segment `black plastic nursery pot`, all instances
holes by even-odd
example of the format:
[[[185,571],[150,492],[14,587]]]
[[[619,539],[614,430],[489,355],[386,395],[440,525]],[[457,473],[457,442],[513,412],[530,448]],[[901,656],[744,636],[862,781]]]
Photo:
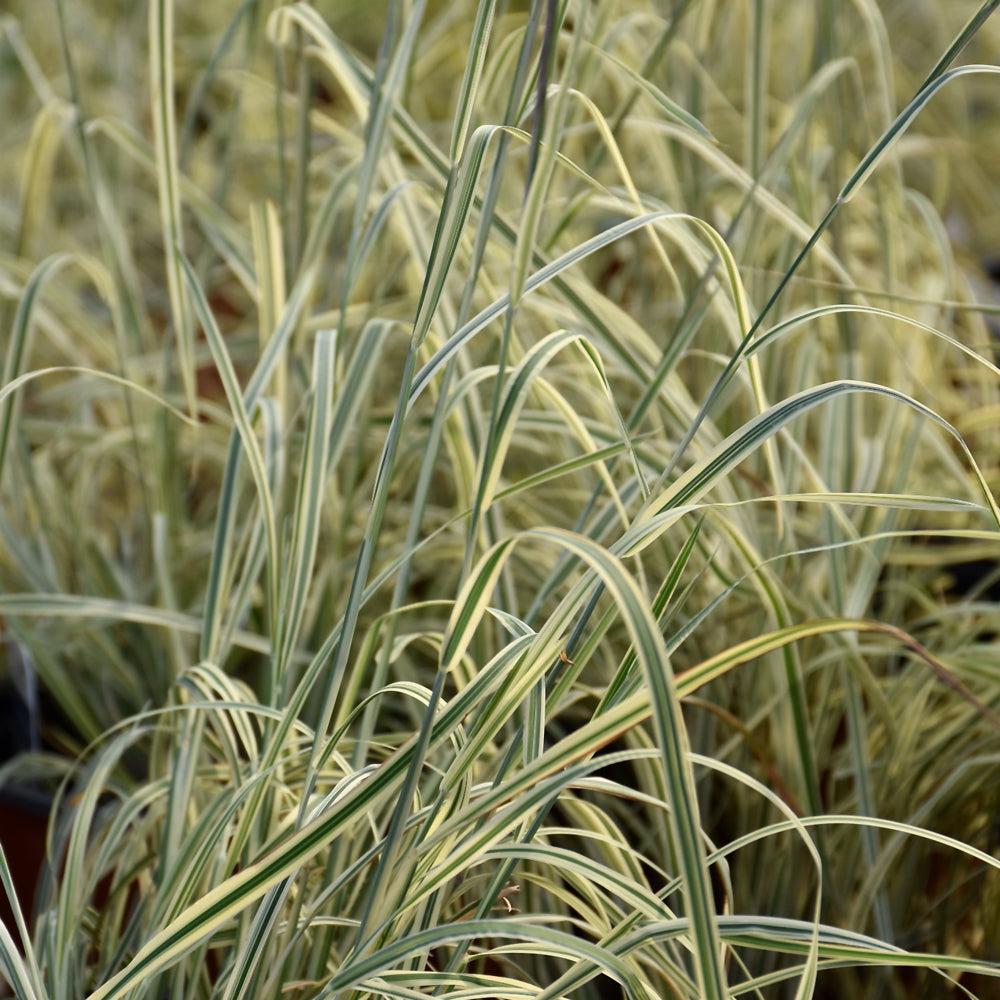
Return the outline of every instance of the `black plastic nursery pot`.
[[[0,790],[0,840],[12,877],[19,904],[26,920],[31,921],[36,888],[45,859],[45,845],[51,798],[48,794],[31,788],[10,785]],[[0,918],[16,942],[19,938],[15,925],[11,904],[4,893],[0,893]]]
[[[12,878],[19,905],[26,921],[31,922],[37,885],[46,856],[46,834],[53,797],[50,791],[38,784],[36,776],[19,766],[20,754],[41,749],[37,691],[33,677],[26,668],[26,663],[8,641],[6,645],[8,670],[0,681],[0,841]],[[16,942],[20,940],[13,918],[13,909],[6,893],[0,890],[0,918]]]

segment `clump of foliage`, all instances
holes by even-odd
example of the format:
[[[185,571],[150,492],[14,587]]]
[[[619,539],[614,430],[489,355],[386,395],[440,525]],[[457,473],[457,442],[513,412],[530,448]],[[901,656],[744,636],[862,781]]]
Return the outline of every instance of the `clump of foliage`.
[[[975,94],[999,84],[994,67],[962,61],[972,45],[990,47],[994,2],[938,13],[934,31],[905,32],[898,3],[557,2],[348,5],[331,21],[308,3],[98,5],[62,0],[56,19],[26,1],[0,22],[0,102],[13,109],[3,170],[2,326],[7,340],[0,405],[0,608],[8,635],[60,711],[48,737],[80,757],[21,760],[62,779],[34,923],[0,930],[0,971],[21,998],[274,996],[649,997],[949,995],[997,976],[997,610],[984,591],[956,594],[954,563],[997,553],[1000,373],[969,253],[955,251],[944,220],[990,218],[970,197],[956,130]]]

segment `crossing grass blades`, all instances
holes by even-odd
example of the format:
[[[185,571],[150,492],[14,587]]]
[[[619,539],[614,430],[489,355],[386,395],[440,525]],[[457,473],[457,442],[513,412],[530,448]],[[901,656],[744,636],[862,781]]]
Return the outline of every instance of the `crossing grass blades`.
[[[58,787],[31,924],[2,857],[0,875],[16,916],[0,930],[0,975],[23,1000],[274,997],[651,998],[993,995],[998,964],[997,606],[941,585],[949,558],[997,558],[1000,377],[974,264],[995,207],[970,195],[989,163],[975,148],[998,86],[996,2],[915,13],[903,3],[577,3],[201,4],[41,5],[17,1],[0,23],[0,93],[7,109],[0,308],[7,337],[0,413],[0,615],[59,715],[47,735],[73,758],[33,752],[1,773],[30,766]]]

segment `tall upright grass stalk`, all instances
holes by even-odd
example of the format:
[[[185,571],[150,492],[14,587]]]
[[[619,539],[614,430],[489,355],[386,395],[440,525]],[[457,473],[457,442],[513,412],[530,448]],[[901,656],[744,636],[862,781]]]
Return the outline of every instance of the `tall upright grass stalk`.
[[[995,65],[957,62],[973,43],[987,45],[993,0],[937,41],[910,95],[894,97],[894,36],[879,5],[678,2],[664,15],[629,1],[436,4],[391,0],[383,14],[248,0],[235,10],[151,0],[144,40],[102,65],[92,39],[117,27],[101,9],[60,0],[60,51],[26,3],[2,21],[0,94],[15,98],[11,146],[21,160],[0,224],[16,236],[0,266],[6,338],[0,405],[0,615],[62,713],[46,734],[74,760],[34,753],[0,769],[0,783],[31,772],[55,790],[46,868],[29,925],[1,846],[0,879],[16,918],[0,931],[0,976],[23,999],[178,997],[650,997],[987,995],[997,974],[996,741],[996,604],[953,589],[957,552],[997,553],[998,368],[968,262],[951,248],[936,198],[961,159],[920,129],[935,103],[995,78]],[[913,171],[912,143],[934,154]],[[871,94],[849,117],[844,95]]]

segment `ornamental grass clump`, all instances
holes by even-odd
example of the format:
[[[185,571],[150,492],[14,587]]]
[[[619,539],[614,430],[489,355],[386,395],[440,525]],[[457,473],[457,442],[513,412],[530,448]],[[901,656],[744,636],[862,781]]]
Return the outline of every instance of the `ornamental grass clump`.
[[[998,617],[988,578],[962,594],[955,564],[1000,552],[996,420],[1000,375],[972,254],[984,250],[963,168],[963,133],[921,128],[997,86],[995,0],[938,18],[933,52],[891,4],[641,3],[389,3],[384,10],[248,0],[232,9],[160,0],[127,11],[62,0],[55,20],[22,2],[1,23],[0,95],[14,110],[4,170],[3,330],[8,331],[0,407],[0,607],[9,641],[37,674],[55,714],[45,735],[74,759],[37,753],[0,771],[8,780],[29,763],[59,783],[33,921],[0,929],[0,973],[22,998],[454,997],[475,998],[989,995],[997,975]]]

